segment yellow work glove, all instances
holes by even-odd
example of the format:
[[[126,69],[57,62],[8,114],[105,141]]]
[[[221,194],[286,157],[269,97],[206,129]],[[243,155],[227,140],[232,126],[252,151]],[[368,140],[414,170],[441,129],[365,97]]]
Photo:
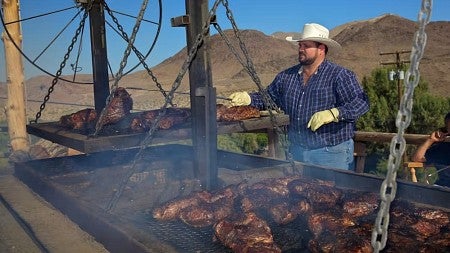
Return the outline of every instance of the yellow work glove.
[[[243,92],[238,92],[232,93],[229,97],[231,100],[231,105],[234,106],[239,106],[250,105],[251,101],[251,99],[250,95],[246,92],[245,91]]]
[[[331,122],[338,122],[338,120],[339,112],[337,108],[331,108],[333,109],[316,112],[311,118],[308,123],[308,128],[311,128],[312,131],[315,131],[320,127],[325,124],[327,124]]]

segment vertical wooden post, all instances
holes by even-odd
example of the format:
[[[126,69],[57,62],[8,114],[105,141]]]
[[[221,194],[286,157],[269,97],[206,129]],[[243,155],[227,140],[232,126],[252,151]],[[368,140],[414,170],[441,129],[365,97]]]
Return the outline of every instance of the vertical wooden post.
[[[217,140],[216,105],[216,93],[212,83],[212,76],[208,49],[209,33],[208,33],[191,64],[189,71],[191,109],[194,116],[192,119],[193,146],[195,155],[194,165],[197,171],[197,175],[200,179],[203,187],[206,189],[211,189],[217,187],[217,178],[218,174],[217,161]],[[209,16],[208,4],[208,0],[185,0],[187,14],[189,18],[189,24],[186,28],[187,36],[187,50],[189,51],[195,43],[198,35],[203,32],[203,26]]]
[[[91,46],[94,89],[94,99],[96,112],[100,114],[106,105],[106,100],[110,93],[109,83],[108,68],[105,21],[104,10],[99,0],[95,0],[89,13]]]
[[[22,44],[22,40],[20,22],[14,22],[19,20],[19,5],[18,0],[10,0],[8,1],[2,1],[4,20],[11,38],[3,30],[2,39],[4,43],[5,53],[7,84],[8,89],[7,96],[7,104],[6,111],[10,141],[13,153],[19,151],[29,152],[29,139],[26,130],[26,114],[25,97],[24,78],[22,58],[21,54],[14,45],[13,40],[20,48]]]

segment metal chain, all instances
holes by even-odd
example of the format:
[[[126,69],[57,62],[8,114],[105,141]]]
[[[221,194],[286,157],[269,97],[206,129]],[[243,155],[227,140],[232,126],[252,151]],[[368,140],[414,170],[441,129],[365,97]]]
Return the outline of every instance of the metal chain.
[[[50,98],[50,95],[54,90],[55,85],[58,83],[59,77],[60,77],[65,66],[67,61],[69,58],[74,46],[77,41],[80,34],[84,28],[85,22],[89,12],[92,7],[92,3],[91,1],[85,10],[82,18],[73,38],[72,37],[71,43],[68,48],[66,53],[61,63],[59,68],[56,73],[54,78],[52,81],[52,85],[48,88],[48,92],[46,96],[44,97],[44,101],[40,106],[40,110],[37,112],[34,120],[30,121],[30,123],[37,123],[37,122],[46,106],[46,104]]]
[[[166,92],[163,88],[162,85],[154,74],[145,61],[144,55],[133,45],[132,44],[132,49],[145,69],[156,85],[158,89],[166,99],[167,96]],[[117,28],[121,34],[122,38],[127,42],[129,42],[129,39],[127,34],[124,30],[122,26],[118,21],[118,20],[114,15],[112,11],[106,3],[104,3],[105,8],[115,24],[116,24]],[[170,106],[173,106],[172,102]]]
[[[108,107],[112,100],[112,96],[117,88],[118,88],[118,84],[120,80],[123,76],[123,71],[127,63],[128,56],[130,55],[137,33],[139,30],[141,22],[145,13],[146,7],[147,9],[148,0],[143,0],[139,14],[136,20],[135,26],[133,28],[132,34],[128,42],[128,44],[123,56],[118,72],[116,73],[113,85],[111,87],[111,91],[109,95],[106,100],[106,106],[102,110],[100,114],[95,127],[95,131],[93,137],[97,135],[101,129],[104,117],[106,116],[106,112]]]
[[[213,24],[216,29],[222,37],[231,51],[237,59],[249,74],[252,79],[257,86],[262,97],[264,103],[268,109],[269,114],[271,121],[273,127],[280,138],[283,149],[287,160],[290,161],[292,168],[295,169],[295,166],[293,158],[289,151],[289,145],[287,135],[287,131],[286,127],[280,127],[276,122],[276,118],[272,110],[276,110],[279,114],[281,112],[274,102],[268,94],[266,90],[262,85],[253,63],[247,49],[245,44],[240,36],[240,31],[235,21],[231,10],[229,7],[228,0],[222,0],[223,5],[226,9],[226,14],[232,25],[233,29],[235,35],[238,40],[241,50],[246,60],[246,64],[234,47],[219,25],[220,24]]]
[[[119,199],[123,192],[128,181],[130,176],[136,171],[137,165],[136,167],[137,162],[142,156],[146,147],[151,144],[154,134],[158,127],[160,119],[166,114],[166,108],[172,101],[174,94],[181,84],[183,78],[196,55],[206,36],[209,32],[209,28],[211,24],[211,18],[215,15],[218,5],[221,0],[216,0],[213,7],[210,11],[202,30],[198,35],[193,45],[189,51],[188,55],[183,64],[173,84],[171,89],[167,95],[166,100],[164,104],[161,108],[160,112],[153,123],[150,129],[147,133],[145,138],[141,142],[140,148],[133,159],[133,163],[130,169],[123,178],[120,185],[118,190],[114,194],[106,207],[106,212],[112,212]]]
[[[396,179],[397,171],[402,161],[402,157],[406,146],[406,142],[403,136],[406,128],[408,127],[411,121],[414,89],[418,84],[420,78],[419,65],[421,59],[423,55],[427,37],[425,32],[425,28],[430,19],[432,6],[432,0],[423,0],[421,8],[418,16],[419,30],[415,33],[414,42],[410,58],[411,65],[406,74],[406,83],[405,92],[402,98],[398,114],[396,120],[396,125],[398,129],[397,133],[393,138],[391,142],[390,154],[388,162],[388,169],[386,177],[381,185],[380,194],[381,201],[380,206],[372,234],[371,243],[375,253],[385,248],[388,235],[389,217],[390,204],[394,200],[397,188]]]

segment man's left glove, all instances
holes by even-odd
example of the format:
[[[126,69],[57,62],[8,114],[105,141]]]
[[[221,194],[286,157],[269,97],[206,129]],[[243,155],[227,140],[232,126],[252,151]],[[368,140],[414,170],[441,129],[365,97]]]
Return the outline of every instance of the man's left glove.
[[[234,106],[243,106],[250,105],[251,103],[251,98],[249,94],[247,92],[243,91],[241,92],[236,92],[232,93],[229,97],[231,100],[231,105]]]
[[[331,108],[333,109],[321,111],[314,113],[308,123],[308,128],[311,128],[312,131],[315,131],[320,127],[325,124],[327,124],[331,122],[338,122],[338,120],[339,112],[337,108]]]

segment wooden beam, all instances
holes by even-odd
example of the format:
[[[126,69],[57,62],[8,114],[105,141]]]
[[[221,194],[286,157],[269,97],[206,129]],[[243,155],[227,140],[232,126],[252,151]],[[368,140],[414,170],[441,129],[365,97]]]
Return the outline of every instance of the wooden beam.
[[[2,1],[4,17],[3,16],[4,21],[7,25],[7,29],[10,36],[8,36],[4,30],[2,34],[2,39],[4,43],[7,80],[7,85],[8,89],[7,94],[7,104],[6,109],[9,137],[13,153],[17,151],[23,151],[28,153],[30,148],[28,135],[26,129],[26,114],[25,97],[24,78],[22,56],[16,46],[22,48],[22,39],[20,22],[15,22],[20,19],[19,17],[19,5],[18,0],[12,0],[8,1]]]
[[[355,141],[364,142],[373,142],[390,143],[392,139],[396,134],[397,133],[387,133],[373,132],[369,132],[357,131],[355,134]],[[419,145],[423,143],[429,136],[430,135],[416,134],[404,134],[404,137],[407,144]],[[447,142],[450,142],[450,137],[448,137],[443,141]]]

